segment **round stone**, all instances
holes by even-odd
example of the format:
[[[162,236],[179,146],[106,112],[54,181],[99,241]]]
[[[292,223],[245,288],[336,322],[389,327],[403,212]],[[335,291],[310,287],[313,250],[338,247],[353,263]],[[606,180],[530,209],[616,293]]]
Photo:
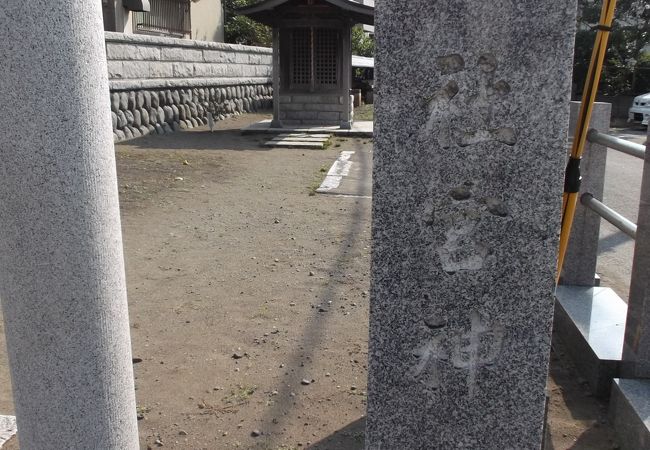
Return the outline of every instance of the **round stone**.
[[[140,127],[142,124],[142,120],[140,111],[137,109],[136,108],[133,112],[133,118],[134,116],[133,125],[136,127]]]
[[[167,105],[163,107],[164,112],[165,122],[172,122],[174,117],[172,108],[170,108],[172,107]]]
[[[119,95],[119,105],[121,110],[127,110],[128,108],[128,94],[125,92],[121,92]]]
[[[120,107],[120,97],[118,93],[112,93],[111,96],[111,107],[112,111],[117,113],[119,111]]]
[[[151,93],[148,91],[142,91],[143,96],[144,100],[144,107],[148,109],[150,109],[152,105],[151,104],[152,97],[151,99]]]
[[[153,108],[157,108],[160,106],[160,102],[158,93],[154,92],[152,92],[150,93],[151,99],[151,107]]]
[[[125,133],[121,130],[117,129],[119,130],[115,130],[114,135],[118,137],[117,138],[118,142],[121,141],[125,140]]]
[[[127,122],[128,125],[132,125],[134,122],[134,117],[133,113],[129,110],[123,111],[126,118]]]
[[[137,108],[142,108],[145,104],[145,99],[143,91],[138,91],[136,95],[136,104]]]
[[[134,110],[136,107],[136,96],[134,91],[130,91],[129,93],[128,91],[128,109],[130,110]]]
[[[148,110],[143,108],[140,111],[141,117],[141,121],[143,125],[146,125],[150,123],[150,119]]]

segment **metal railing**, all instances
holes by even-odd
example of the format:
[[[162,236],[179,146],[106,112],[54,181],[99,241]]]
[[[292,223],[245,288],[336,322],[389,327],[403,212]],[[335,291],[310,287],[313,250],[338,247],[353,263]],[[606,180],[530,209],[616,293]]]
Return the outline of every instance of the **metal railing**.
[[[151,11],[147,12],[133,12],[135,32],[149,33],[168,36],[179,37],[191,36],[190,7],[190,0],[150,0]]]
[[[623,139],[599,132],[594,129],[588,131],[587,139],[591,142],[596,143],[641,159],[645,159],[645,148],[643,145],[634,143]]]
[[[633,239],[636,239],[637,225],[613,209],[609,207],[594,197],[591,193],[587,192],[580,197],[581,204],[597,214],[608,222]],[[645,159],[645,149],[643,145],[638,144],[591,129],[588,133],[587,140],[590,142],[602,145],[606,147],[641,159]]]
[[[602,218],[606,220],[611,224],[633,239],[636,239],[637,225],[614,210],[593,197],[592,193],[586,193],[581,196],[580,200],[583,205],[598,214]]]

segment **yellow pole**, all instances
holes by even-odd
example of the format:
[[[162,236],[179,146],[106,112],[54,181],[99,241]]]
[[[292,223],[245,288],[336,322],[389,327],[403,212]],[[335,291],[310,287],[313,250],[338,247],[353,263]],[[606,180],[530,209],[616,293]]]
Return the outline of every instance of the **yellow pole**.
[[[616,0],[604,0],[597,33],[585,84],[583,91],[581,106],[572,145],[571,153],[565,177],[565,188],[563,198],[562,221],[556,278],[556,283],[559,281],[568,245],[571,228],[575,213],[578,197],[580,180],[579,167],[581,158],[583,154],[591,116],[597,92],[607,48],[607,44],[615,12]]]

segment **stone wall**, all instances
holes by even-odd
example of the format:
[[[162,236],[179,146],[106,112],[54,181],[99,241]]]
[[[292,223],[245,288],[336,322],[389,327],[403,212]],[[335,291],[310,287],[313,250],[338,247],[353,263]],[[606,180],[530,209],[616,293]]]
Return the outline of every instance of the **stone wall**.
[[[340,125],[344,119],[345,113],[345,96],[337,94],[306,94],[284,94],[280,96],[280,119],[284,125]]]
[[[207,113],[211,112],[215,121],[232,115],[272,108],[272,50],[265,48],[138,35],[129,35],[107,32],[105,36],[114,138],[116,142],[152,133],[164,134],[207,124]]]

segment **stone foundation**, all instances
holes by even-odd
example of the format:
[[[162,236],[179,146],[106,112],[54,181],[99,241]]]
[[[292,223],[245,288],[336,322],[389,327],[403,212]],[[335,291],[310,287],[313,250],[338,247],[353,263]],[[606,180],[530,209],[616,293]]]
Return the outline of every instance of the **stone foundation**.
[[[306,125],[339,126],[344,119],[345,115],[345,103],[346,96],[335,94],[331,95],[323,94],[282,94],[280,97],[280,120],[284,126]]]
[[[107,32],[105,38],[111,101],[111,112],[114,137],[116,142],[153,133],[164,134],[207,124],[209,111],[216,121],[232,115],[272,109],[272,49],[266,48],[140,35],[131,35]]]
[[[260,84],[217,87],[208,87],[156,90],[138,90],[111,92],[111,112],[114,140],[116,142],[151,134],[165,134],[180,130],[192,128],[208,124],[207,113],[211,113],[215,121],[234,115],[271,109],[272,105],[272,87]]]

